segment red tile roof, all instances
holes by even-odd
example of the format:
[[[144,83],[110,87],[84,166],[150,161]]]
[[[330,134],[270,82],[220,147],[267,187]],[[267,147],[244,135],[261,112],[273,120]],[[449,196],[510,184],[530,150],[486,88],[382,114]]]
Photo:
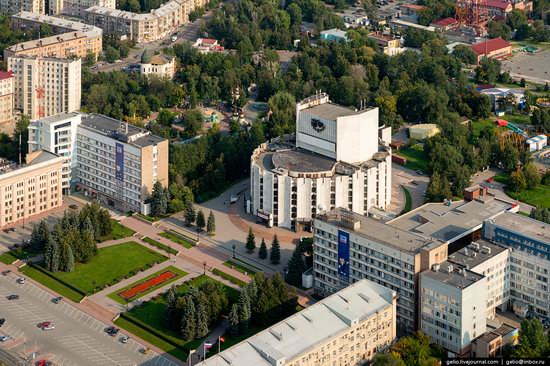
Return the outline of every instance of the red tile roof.
[[[500,0],[487,0],[487,7],[492,8],[498,8],[502,10],[506,10],[508,7],[512,8],[512,5],[508,2]]]
[[[494,39],[489,39],[486,41],[481,42],[476,44],[470,45],[471,49],[478,55],[482,55],[486,53],[484,52],[490,53],[494,51],[508,47],[512,46],[510,43],[501,38],[496,38]]]
[[[2,80],[10,78],[14,76],[14,75],[13,71],[0,71],[0,80]]]
[[[444,27],[455,24],[457,22],[456,19],[449,17],[448,18],[444,18],[436,21],[433,23],[434,25]]]
[[[400,6],[403,8],[407,8],[411,9],[418,10],[426,9],[426,7],[421,5],[413,4],[404,4]]]
[[[202,40],[202,44],[212,44],[212,45],[216,43],[217,41],[218,40],[214,39],[203,38]]]

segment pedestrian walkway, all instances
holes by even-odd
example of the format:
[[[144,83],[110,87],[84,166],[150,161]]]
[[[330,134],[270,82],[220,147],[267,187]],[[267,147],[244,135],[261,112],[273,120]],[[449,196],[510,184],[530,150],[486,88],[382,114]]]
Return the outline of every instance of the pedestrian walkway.
[[[194,353],[191,356],[191,365],[194,365],[198,363],[203,359],[205,355],[204,351],[208,352],[208,347],[206,347],[205,343],[210,343],[217,348],[210,348],[211,352],[217,353],[219,350],[219,345],[215,343],[218,342],[220,337],[224,335],[226,331],[229,326],[227,319],[225,319],[215,328],[211,332],[200,345],[196,348]]]

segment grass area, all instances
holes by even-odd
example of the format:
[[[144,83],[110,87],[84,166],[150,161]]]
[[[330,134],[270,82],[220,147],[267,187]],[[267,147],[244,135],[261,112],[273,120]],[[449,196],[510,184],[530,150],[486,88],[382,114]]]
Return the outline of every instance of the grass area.
[[[518,214],[524,216],[529,217],[530,214],[522,211],[518,211]]]
[[[139,294],[134,297],[135,298],[128,299],[128,303],[136,299],[167,285],[187,275],[188,273],[177,268],[172,266],[169,266],[148,276],[127,286],[116,291],[107,296],[121,304],[126,304],[126,301],[121,297],[118,294],[131,288],[150,279],[155,277],[167,271],[173,272],[176,276],[156,286],[152,287],[146,291]]]
[[[133,230],[124,226],[117,221],[113,219],[111,219],[112,225],[112,234],[101,238],[101,242],[103,242],[109,240],[115,240],[133,236],[136,233]]]
[[[188,352],[184,350],[194,349],[199,345],[201,341],[197,340],[190,342],[183,341],[178,333],[166,327],[164,315],[166,306],[165,297],[165,293],[145,302],[141,305],[133,308],[124,315],[144,325],[144,327],[140,327],[123,319],[114,323],[121,327],[154,344],[165,351],[183,360],[187,359]],[[198,287],[203,283],[209,281],[216,281],[205,275],[201,275],[176,287],[177,292],[181,295],[185,294],[191,286]],[[226,285],[223,285],[230,304],[238,301],[239,295],[239,291]],[[154,335],[153,332],[159,333],[172,343],[177,344],[177,347]],[[146,330],[150,327],[151,331]]]
[[[476,137],[479,137],[482,130],[488,128],[492,131],[497,128],[494,122],[495,118],[496,117],[490,117],[492,118],[487,118],[478,120],[476,121],[472,121],[473,127],[473,132]]]
[[[68,287],[62,283],[42,272],[34,266],[30,266],[26,265],[20,269],[23,274],[28,277],[38,282],[54,291],[64,297],[76,302],[79,302],[84,297],[83,294],[79,293]]]
[[[407,188],[402,185],[399,186],[402,188],[405,195],[405,205],[403,209],[400,214],[404,214],[410,211],[412,207],[412,197],[410,192]]]
[[[84,293],[89,294],[96,292],[107,286],[113,285],[119,282],[123,279],[134,276],[138,271],[150,268],[155,264],[166,260],[168,258],[135,242],[129,242],[98,249],[97,255],[87,264],[77,263],[73,272],[59,272],[51,273],[51,275],[60,281],[70,285]]]
[[[530,115],[516,114],[514,115],[505,115],[501,118],[515,124],[526,124],[530,125],[531,124]]]
[[[151,222],[156,222],[167,216],[161,217],[146,215],[144,215],[140,213],[135,214],[135,215],[140,217],[141,218]]]
[[[10,264],[14,262],[19,259],[24,259],[28,257],[30,258],[38,255],[43,254],[39,251],[37,251],[25,249],[20,247],[20,248],[15,249],[0,255],[0,262],[7,264]]]
[[[550,186],[543,185],[539,184],[538,186],[533,189],[524,191],[519,193],[506,190],[507,195],[508,195],[512,198],[533,206],[538,206],[548,208],[550,208]],[[493,177],[494,180],[503,184],[507,185],[509,181],[509,174],[505,173],[500,173]]]
[[[245,263],[241,262],[236,259],[232,259],[223,263],[224,265],[225,266],[231,268],[240,272],[247,275],[253,275],[256,273],[262,271],[254,267],[249,265]]]
[[[405,157],[407,161],[406,167],[413,170],[419,170],[424,173],[428,173],[428,157],[424,153],[423,147],[418,144],[416,146],[404,148],[399,150],[396,154]]]
[[[230,282],[243,288],[246,284],[246,282],[235,277],[216,268],[213,268],[211,272]]]
[[[172,248],[153,239],[148,237],[143,237],[142,240],[164,251],[173,255],[175,255],[179,252],[178,251]]]
[[[168,239],[177,244],[181,245],[187,249],[191,248],[195,246],[192,240],[182,234],[180,234],[171,230],[167,230],[159,234],[161,236]]]

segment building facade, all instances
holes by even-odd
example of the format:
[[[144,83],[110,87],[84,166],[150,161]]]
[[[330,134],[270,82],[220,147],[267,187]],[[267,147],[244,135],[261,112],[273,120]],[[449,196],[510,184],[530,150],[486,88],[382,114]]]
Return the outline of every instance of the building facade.
[[[176,62],[174,56],[162,55],[152,55],[146,50],[142,55],[140,65],[140,71],[141,75],[154,75],[160,78],[164,78],[173,79],[175,75],[176,71]]]
[[[11,15],[23,11],[39,14],[45,14],[45,0],[0,0],[0,12],[4,14]]]
[[[344,207],[363,215],[373,208],[385,209],[391,200],[391,167],[390,128],[378,129],[378,108],[357,111],[330,103],[328,95],[322,93],[307,99],[297,104],[296,134],[285,136],[261,145],[253,153],[251,159],[251,207],[253,214],[266,221],[269,226],[273,225],[295,229],[302,228],[309,229],[313,218],[319,213],[339,207]]]
[[[485,41],[470,45],[470,47],[474,52],[476,54],[478,63],[485,57],[489,58],[502,59],[512,56],[512,47],[510,43],[499,37],[499,38],[485,40]]]
[[[8,225],[13,224],[58,207],[62,205],[62,187],[61,180],[63,165],[63,159],[57,155],[44,151],[37,151],[26,155],[26,164],[19,166],[15,163],[1,159],[0,164],[0,228]]]
[[[41,150],[45,150],[56,154],[64,158],[63,169],[61,178],[62,184],[63,194],[69,194],[72,184],[75,183],[77,162],[76,157],[76,144],[77,128],[81,122],[81,114],[76,111],[71,113],[64,113],[53,116],[40,119],[29,124],[29,139],[28,144],[30,152]]]
[[[79,17],[83,17],[85,10],[90,7],[95,6],[99,6],[115,10],[116,8],[116,0],[50,0],[49,5],[49,15],[65,14]]]
[[[81,123],[77,129],[77,189],[84,194],[120,211],[134,211],[148,214],[146,199],[151,195],[154,183],[158,181],[164,186],[168,186],[168,141],[152,134],[148,131],[102,115],[91,114],[82,116]]]
[[[362,279],[368,279],[396,292],[399,296],[397,303],[397,325],[400,333],[411,333],[417,329],[417,286],[419,273],[435,264],[447,259],[447,243],[392,227],[380,221],[363,216],[342,208],[338,208],[323,215],[318,215],[314,221],[313,265],[314,275],[314,290],[321,295],[332,294],[349,285]]]
[[[330,296],[212,357],[199,363],[200,366],[228,366],[232,365],[247,366],[319,366],[346,365],[352,366],[361,365],[372,359],[375,354],[386,349],[396,337],[396,293],[368,280],[362,280]]]
[[[79,111],[81,102],[81,59],[68,59],[46,58],[20,55],[15,57],[9,57],[7,61],[8,69],[14,72],[15,108],[27,115],[33,120],[58,114]]]
[[[11,71],[3,72],[5,71],[0,71],[0,125],[13,122],[14,118],[14,73]]]

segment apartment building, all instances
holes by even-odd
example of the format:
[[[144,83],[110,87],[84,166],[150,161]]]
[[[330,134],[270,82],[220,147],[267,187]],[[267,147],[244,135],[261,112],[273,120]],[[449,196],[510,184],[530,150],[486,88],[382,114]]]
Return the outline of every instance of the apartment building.
[[[446,260],[448,247],[446,242],[402,230],[343,208],[339,208],[318,216],[314,219],[314,267],[314,288],[317,293],[323,296],[334,293],[347,286],[362,279],[368,279],[396,292],[399,296],[397,303],[397,326],[400,333],[409,333],[417,330],[417,286],[419,273],[432,267],[432,265]]]
[[[145,202],[152,192],[154,183],[158,181],[167,187],[168,183],[168,141],[152,134],[147,130],[101,115],[91,114],[82,116],[81,123],[77,129],[76,148],[77,166],[77,189],[85,195],[98,200],[121,211],[133,211],[148,214],[148,206]]]
[[[228,366],[232,365],[247,366],[319,366],[346,365],[352,366],[361,365],[372,359],[375,354],[387,348],[396,336],[396,293],[370,281],[362,280],[332,295],[241,342],[199,363],[200,366]]]
[[[4,59],[10,56],[21,54],[30,55],[37,55],[61,58],[70,57],[74,55],[78,57],[83,57],[90,53],[98,55],[102,52],[102,36],[103,32],[100,28],[70,19],[67,19],[23,11],[11,17],[11,29],[24,31],[39,30],[42,24],[48,24],[55,35],[50,37],[42,38],[41,42],[35,41],[24,42],[7,48],[4,52]],[[86,38],[81,38],[84,34]]]
[[[68,194],[76,183],[76,169],[77,165],[76,154],[76,142],[77,128],[81,122],[81,114],[77,112],[64,113],[40,119],[29,124],[29,139],[28,144],[30,152],[41,150],[45,150],[56,154],[64,158],[63,169],[61,178],[63,194]]]
[[[49,0],[49,14],[51,15],[64,14],[79,17],[83,17],[85,10],[90,7],[95,6],[100,6],[106,8],[112,9],[116,9],[116,0]]]
[[[0,159],[0,228],[29,218],[33,216],[53,209],[62,205],[62,187],[61,180],[63,165],[63,158],[46,151],[38,151],[27,154],[26,159],[26,164],[18,165],[5,159]]]
[[[3,72],[5,71],[0,71],[0,126],[14,121],[14,73],[11,71]]]
[[[15,77],[14,82],[15,108],[27,115],[33,120],[58,114],[79,111],[81,101],[81,60],[62,59],[20,55],[15,57],[9,57],[7,61],[8,69],[13,71]]]
[[[2,14],[11,15],[19,12],[24,11],[30,12],[38,14],[45,14],[45,0],[0,0],[0,11]]]
[[[188,22],[188,17],[190,12],[199,7],[203,7],[207,4],[207,0],[171,0],[160,7],[151,11],[150,13],[139,14],[100,6],[93,6],[84,10],[84,18],[87,24],[91,24],[100,28],[107,34],[112,34],[118,36],[126,36],[130,39],[140,43],[151,42],[165,37],[176,30],[182,25]]]
[[[140,71],[141,75],[154,75],[160,78],[164,78],[173,79],[175,75],[176,71],[176,62],[174,56],[165,55],[161,54],[155,55],[151,54],[148,50],[145,50],[141,56],[140,65]]]

